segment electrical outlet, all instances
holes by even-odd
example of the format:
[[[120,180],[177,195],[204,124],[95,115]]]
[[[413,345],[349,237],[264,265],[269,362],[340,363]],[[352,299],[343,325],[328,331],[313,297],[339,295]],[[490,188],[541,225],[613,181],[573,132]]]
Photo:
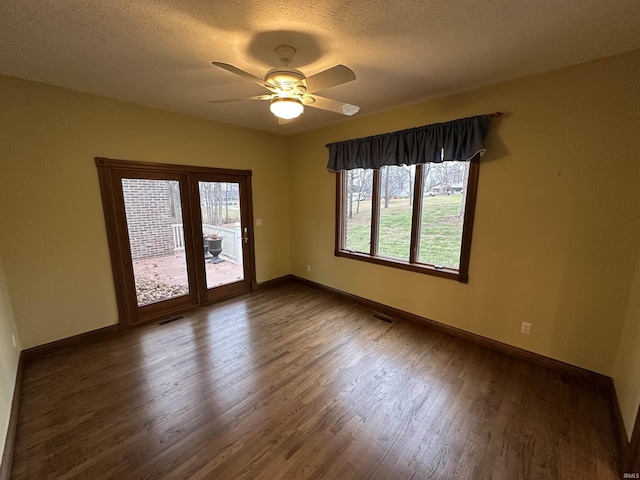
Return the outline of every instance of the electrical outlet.
[[[526,334],[529,335],[531,331],[531,324],[526,322],[522,322],[521,331],[522,334]]]
[[[259,227],[263,225],[263,223],[262,219],[256,219],[255,222],[256,227]]]
[[[307,265],[306,268],[307,271],[310,272],[311,272],[311,266],[309,265]]]

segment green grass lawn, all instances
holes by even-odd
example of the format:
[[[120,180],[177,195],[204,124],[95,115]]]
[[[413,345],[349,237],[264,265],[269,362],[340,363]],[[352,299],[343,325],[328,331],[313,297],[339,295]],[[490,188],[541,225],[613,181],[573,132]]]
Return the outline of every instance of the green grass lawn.
[[[420,262],[442,266],[458,268],[462,233],[463,219],[460,214],[462,195],[444,195],[423,198],[423,208],[419,257]],[[381,208],[380,221],[380,239],[378,251],[380,255],[408,260],[409,256],[412,207],[407,199],[390,200],[388,208]],[[370,233],[371,201],[361,201],[358,213],[354,202],[353,217],[347,221],[347,249],[368,253],[369,249]]]

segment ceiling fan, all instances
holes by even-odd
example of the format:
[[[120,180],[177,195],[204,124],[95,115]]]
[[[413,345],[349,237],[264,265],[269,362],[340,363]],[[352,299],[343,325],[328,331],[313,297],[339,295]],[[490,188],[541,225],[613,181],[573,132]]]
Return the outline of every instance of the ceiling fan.
[[[270,110],[278,118],[280,123],[286,123],[300,116],[303,112],[305,106],[326,110],[350,116],[358,112],[360,107],[331,99],[315,94],[315,92],[355,80],[355,73],[344,65],[338,65],[308,77],[300,71],[289,66],[295,58],[296,52],[295,48],[287,45],[280,45],[275,50],[276,56],[282,65],[268,71],[264,80],[232,65],[219,62],[211,62],[216,66],[260,85],[272,93],[242,98],[212,100],[207,103],[223,103],[244,100],[255,100],[270,101]]]

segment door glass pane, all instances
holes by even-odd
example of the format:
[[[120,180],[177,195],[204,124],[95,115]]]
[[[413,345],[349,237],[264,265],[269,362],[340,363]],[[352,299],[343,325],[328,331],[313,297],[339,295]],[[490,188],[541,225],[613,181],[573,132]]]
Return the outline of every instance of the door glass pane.
[[[411,237],[413,202],[413,188],[415,181],[415,165],[411,166],[386,166],[381,169],[381,188],[378,255],[405,260],[409,260]]]
[[[190,293],[184,245],[184,236],[179,182],[168,180],[136,179],[122,178],[122,187],[131,253],[138,307],[180,296]]]
[[[344,197],[345,204],[343,206],[345,226],[344,227],[345,237],[344,246],[346,250],[365,253],[370,253],[371,218],[372,209],[373,170],[359,169],[354,169],[344,172],[346,179],[346,189]]]
[[[199,187],[202,228],[204,244],[204,253],[202,259],[205,265],[207,288],[208,289],[244,280],[243,259],[243,234],[241,230],[240,201],[240,184],[235,182],[199,182]]]
[[[470,162],[447,161],[440,163],[426,163],[424,169],[424,182],[423,201],[419,255],[418,262],[444,267],[458,268],[460,261],[467,184],[469,175]]]

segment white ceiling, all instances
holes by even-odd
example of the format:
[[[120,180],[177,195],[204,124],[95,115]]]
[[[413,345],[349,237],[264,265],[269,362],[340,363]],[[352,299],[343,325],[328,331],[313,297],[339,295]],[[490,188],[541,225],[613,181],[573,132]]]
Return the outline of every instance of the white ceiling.
[[[308,0],[304,1],[234,0],[2,0],[0,7],[0,73],[141,104],[286,135],[305,131],[344,120],[339,114],[306,108],[303,116],[288,125],[278,125],[266,102],[250,101],[225,104],[207,104],[206,100],[268,93],[259,86],[211,65],[211,61],[227,62],[261,77],[277,63],[273,49],[280,44],[290,44],[299,51],[294,65],[308,76],[340,63],[354,70],[357,80],[321,92],[324,96],[361,106],[362,115],[422,99],[449,94],[640,48],[640,0]]]

